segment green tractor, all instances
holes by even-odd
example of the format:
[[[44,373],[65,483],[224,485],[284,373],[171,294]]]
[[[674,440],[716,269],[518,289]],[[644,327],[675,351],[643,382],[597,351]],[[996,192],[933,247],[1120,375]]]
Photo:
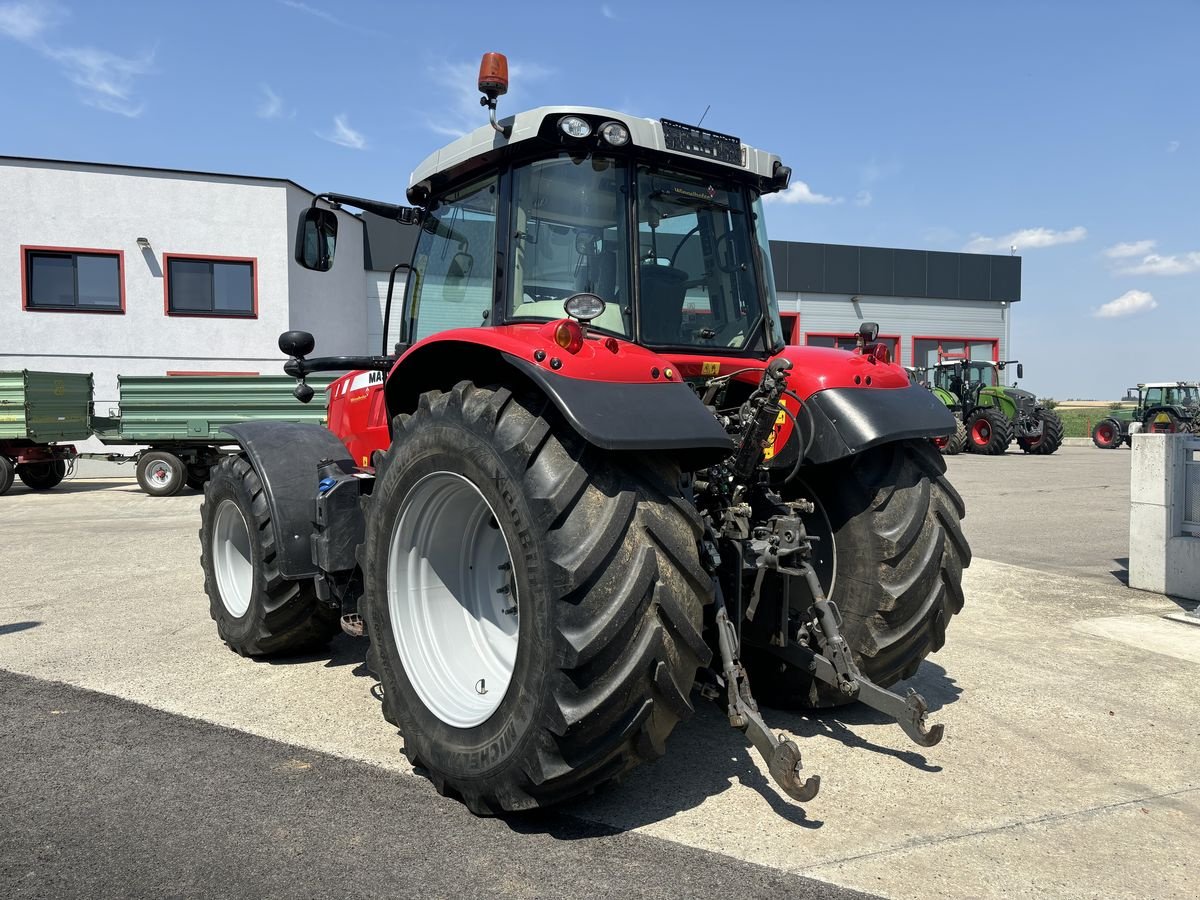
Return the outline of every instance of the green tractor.
[[[1056,412],[1038,404],[1034,393],[1001,384],[998,375],[1009,365],[1016,365],[1018,378],[1023,377],[1023,366],[1015,360],[996,363],[989,361],[957,359],[945,359],[927,371],[927,385],[940,400],[955,413],[959,423],[956,433],[939,443],[939,450],[948,455],[967,450],[988,455],[1003,454],[1014,437],[1024,453],[1047,455],[1054,453],[1062,444],[1064,427]]]
[[[1092,431],[1092,440],[1100,449],[1115,449],[1125,444],[1132,445],[1132,435],[1139,432],[1152,433],[1192,432],[1200,435],[1200,383],[1179,381],[1170,382],[1138,383],[1137,388],[1138,401],[1133,409],[1120,410],[1096,423]]]

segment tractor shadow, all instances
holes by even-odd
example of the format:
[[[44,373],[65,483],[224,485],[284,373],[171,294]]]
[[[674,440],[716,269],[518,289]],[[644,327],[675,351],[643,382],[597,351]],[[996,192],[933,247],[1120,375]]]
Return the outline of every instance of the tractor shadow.
[[[677,728],[669,741],[666,756],[652,764],[633,770],[621,784],[604,787],[593,797],[570,804],[571,813],[554,811],[503,817],[510,828],[521,833],[546,833],[563,840],[600,837],[669,819],[729,790],[736,783],[754,791],[776,816],[802,829],[820,829],[825,821],[811,817],[803,807],[787,798],[774,784],[744,735],[730,727],[720,707],[693,694],[697,714]],[[774,730],[783,729],[796,737],[807,762],[806,773],[839,776],[832,768],[821,774],[813,761],[818,745],[807,739],[831,739],[850,749],[869,751],[925,773],[936,774],[943,768],[930,762],[887,717],[860,703],[845,707],[801,713],[765,708],[765,719]],[[926,661],[915,677],[892,688],[902,693],[912,686],[926,698],[931,714],[955,702],[963,691],[941,666]],[[858,735],[855,726],[890,725],[887,747]],[[596,823],[595,819],[619,823],[619,827]]]
[[[347,666],[354,666],[350,673],[356,676],[373,678],[365,663],[369,640],[365,637],[352,637],[343,633],[337,633],[326,646],[305,653],[267,657],[260,660],[265,664],[273,666],[286,666],[305,663],[324,662],[324,668],[339,668]]]

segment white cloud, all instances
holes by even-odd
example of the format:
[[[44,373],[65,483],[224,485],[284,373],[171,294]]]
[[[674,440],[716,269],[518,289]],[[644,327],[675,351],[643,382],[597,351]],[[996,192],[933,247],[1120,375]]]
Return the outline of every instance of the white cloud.
[[[284,114],[284,99],[279,95],[268,85],[264,83],[259,85],[263,96],[257,111],[258,117],[266,119],[282,118]]]
[[[1119,274],[1132,275],[1176,275],[1187,274],[1200,271],[1200,251],[1176,255],[1169,255],[1149,254],[1144,256],[1141,262],[1123,267],[1117,270]]]
[[[1123,259],[1147,254],[1157,245],[1155,240],[1148,239],[1131,242],[1120,242],[1104,250],[1104,255],[1111,259]]]
[[[33,41],[62,17],[62,10],[54,4],[44,3],[13,2],[0,5],[0,33],[15,40],[26,43]]]
[[[437,115],[427,117],[427,127],[435,133],[448,137],[457,138],[487,124],[487,110],[480,106],[477,86],[478,64],[444,61],[430,68],[428,74],[432,81],[448,94]],[[498,117],[504,118],[504,105],[513,110],[523,108],[520,98],[525,85],[544,79],[552,74],[551,70],[534,63],[522,63],[509,61],[510,90],[502,101]]]
[[[600,8],[601,13],[604,18],[612,20],[617,20],[618,17],[610,5],[606,4],[602,4]]]
[[[1181,142],[1177,140],[1172,140],[1167,143],[1166,149],[1166,153],[1173,153],[1177,151],[1181,146]]]
[[[44,37],[66,14],[54,3],[11,2],[0,4],[0,34],[24,44],[60,66],[65,77],[79,88],[79,98],[84,104],[128,117],[138,117],[145,107],[135,96],[135,81],[152,70],[155,53],[149,52],[137,57],[127,57],[100,48],[63,46],[50,42]]]
[[[857,192],[854,199],[855,206],[864,207],[869,206],[873,200],[872,192],[864,189]]]
[[[993,238],[976,234],[964,247],[964,252],[987,253],[996,253],[1007,252],[1014,244],[1018,251],[1042,248],[1063,244],[1075,243],[1084,240],[1087,236],[1087,229],[1081,225],[1062,231],[1041,227],[1022,229],[1003,236]]]
[[[339,114],[334,117],[334,126],[332,131],[327,133],[317,132],[317,136],[325,140],[343,147],[358,150],[366,149],[367,143],[364,135],[349,126],[346,114]]]
[[[277,0],[280,4],[287,7],[304,13],[342,27],[346,27],[346,23],[324,10],[312,6],[299,0]]]
[[[782,192],[770,194],[763,198],[767,203],[822,205],[835,205],[843,202],[843,198],[825,195],[814,192],[806,182],[794,179],[788,188]]]
[[[1126,292],[1119,297],[1100,306],[1094,313],[1094,317],[1107,318],[1118,318],[1152,310],[1158,306],[1151,293],[1135,289]]]

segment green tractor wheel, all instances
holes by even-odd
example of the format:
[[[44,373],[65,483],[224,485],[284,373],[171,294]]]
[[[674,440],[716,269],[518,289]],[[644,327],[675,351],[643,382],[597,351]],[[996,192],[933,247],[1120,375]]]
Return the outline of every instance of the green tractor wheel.
[[[1118,449],[1124,441],[1124,435],[1120,423],[1115,419],[1110,417],[1102,420],[1095,425],[1092,431],[1092,439],[1096,447],[1103,449]]]
[[[1044,455],[1052,454],[1062,445],[1064,428],[1061,419],[1056,412],[1046,409],[1040,409],[1036,414],[1042,425],[1042,434],[1031,437],[1018,437],[1018,445],[1026,454]]]
[[[964,450],[968,436],[966,427],[962,420],[956,418],[956,424],[954,433],[944,438],[936,438],[932,440],[943,456],[958,454]]]
[[[972,413],[966,423],[967,438],[966,446],[973,452],[989,455],[999,455],[1004,453],[1012,439],[1012,423],[1000,410],[993,407],[982,407]]]

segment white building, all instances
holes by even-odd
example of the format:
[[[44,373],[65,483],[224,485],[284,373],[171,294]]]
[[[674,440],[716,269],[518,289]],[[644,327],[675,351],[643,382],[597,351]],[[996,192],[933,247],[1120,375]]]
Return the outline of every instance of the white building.
[[[87,163],[0,157],[0,331],[0,368],[94,372],[96,407],[102,413],[117,400],[117,374],[154,375],[176,372],[283,373],[277,337],[290,328],[314,332],[321,356],[378,352],[381,331],[380,290],[389,273],[370,270],[362,218],[340,212],[338,266],[326,274],[305,270],[294,261],[295,224],[301,210],[312,203],[313,193],[288,180]]]
[[[276,344],[280,332],[301,328],[317,336],[317,356],[380,353],[384,298],[392,265],[409,260],[417,229],[368,214],[339,213],[338,263],[328,274],[306,271],[293,260],[298,213],[313,201],[313,194],[290,180],[0,156],[0,368],[93,372],[97,412],[103,414],[117,401],[117,376],[201,372],[280,374],[283,358]],[[790,343],[852,346],[861,321],[874,321],[902,364],[923,366],[936,362],[939,353],[998,360],[1011,358],[1011,305],[1020,299],[1021,259],[1017,257],[772,241],[773,269]],[[398,307],[389,329],[393,342],[398,332]],[[395,297],[404,295],[400,276]]]

